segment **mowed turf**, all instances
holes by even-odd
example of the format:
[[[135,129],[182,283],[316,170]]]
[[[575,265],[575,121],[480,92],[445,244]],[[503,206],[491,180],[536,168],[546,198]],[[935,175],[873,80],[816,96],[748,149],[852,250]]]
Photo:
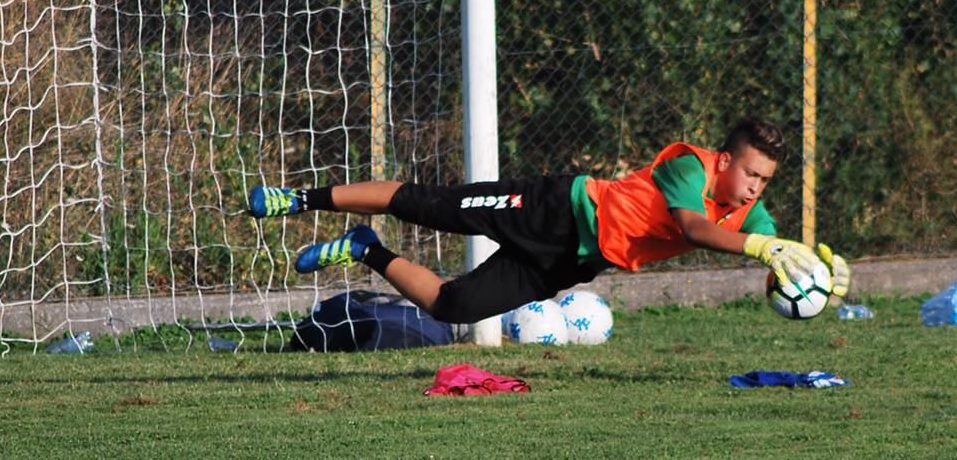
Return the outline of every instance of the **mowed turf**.
[[[113,351],[106,342],[96,345],[104,351],[85,356],[33,355],[19,348],[0,361],[0,458],[103,457],[137,458],[348,457],[478,458],[487,456],[544,458],[745,457],[781,456],[885,458],[952,457],[957,448],[957,328],[924,328],[919,321],[920,298],[865,300],[878,313],[875,321],[839,322],[833,309],[810,321],[791,321],[779,317],[759,301],[745,300],[714,309],[661,308],[632,313],[617,311],[615,337],[605,346],[542,347],[508,344],[499,350],[466,346],[358,354],[262,353],[254,342],[237,355],[212,353],[199,346],[188,352]],[[429,398],[422,395],[439,367],[463,362],[528,380],[532,393],[468,398]],[[753,370],[833,371],[851,380],[852,387],[821,390],[769,388],[743,391],[730,388],[728,377]]]

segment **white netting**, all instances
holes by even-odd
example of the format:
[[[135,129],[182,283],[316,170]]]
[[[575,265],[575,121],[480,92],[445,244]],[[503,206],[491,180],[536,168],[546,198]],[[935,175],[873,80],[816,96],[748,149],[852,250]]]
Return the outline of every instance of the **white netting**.
[[[319,299],[370,280],[360,269],[302,276],[291,269],[296,253],[310,243],[339,234],[353,224],[346,215],[321,215],[257,222],[243,214],[249,190],[259,184],[307,187],[370,180],[370,76],[374,42],[370,2],[269,1],[19,0],[0,3],[0,93],[3,97],[2,216],[0,283],[0,340],[4,345],[26,343],[36,347],[49,338],[107,325],[120,333],[144,325],[177,324],[185,334],[210,319],[235,323],[301,316]],[[385,178],[437,183],[448,182],[448,153],[461,151],[456,93],[459,60],[447,58],[459,46],[457,9],[439,2],[407,1],[384,2],[386,122]],[[441,267],[439,236],[389,221],[383,239],[410,258]]]

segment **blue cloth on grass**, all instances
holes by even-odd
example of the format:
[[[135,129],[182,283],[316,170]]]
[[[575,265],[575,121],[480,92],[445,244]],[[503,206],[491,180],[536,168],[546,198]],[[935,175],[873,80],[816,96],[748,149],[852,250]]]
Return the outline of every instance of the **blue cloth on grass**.
[[[747,389],[771,386],[783,386],[793,388],[825,388],[847,386],[849,382],[832,373],[816,371],[804,374],[776,371],[755,371],[742,375],[735,375],[730,378],[730,383],[734,388]]]

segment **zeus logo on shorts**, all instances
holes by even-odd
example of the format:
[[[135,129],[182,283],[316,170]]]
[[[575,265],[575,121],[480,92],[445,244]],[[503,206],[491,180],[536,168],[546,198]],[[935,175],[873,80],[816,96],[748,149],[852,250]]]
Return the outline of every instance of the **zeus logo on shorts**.
[[[521,193],[516,195],[482,196],[466,197],[461,200],[460,209],[490,207],[494,209],[519,208],[523,207],[522,197]]]

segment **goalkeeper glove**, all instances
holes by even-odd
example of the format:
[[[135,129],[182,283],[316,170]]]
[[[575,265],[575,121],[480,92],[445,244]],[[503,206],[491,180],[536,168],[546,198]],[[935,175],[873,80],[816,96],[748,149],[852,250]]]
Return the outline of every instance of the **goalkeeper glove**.
[[[794,241],[757,234],[749,234],[745,241],[744,248],[744,254],[758,260],[772,269],[779,283],[783,285],[810,275],[815,265],[819,260],[810,247]]]
[[[833,253],[830,247],[825,244],[821,243],[816,246],[816,251],[819,257],[828,267],[831,273],[833,284],[832,293],[837,296],[843,298],[848,292],[851,274],[849,266],[843,257]]]

